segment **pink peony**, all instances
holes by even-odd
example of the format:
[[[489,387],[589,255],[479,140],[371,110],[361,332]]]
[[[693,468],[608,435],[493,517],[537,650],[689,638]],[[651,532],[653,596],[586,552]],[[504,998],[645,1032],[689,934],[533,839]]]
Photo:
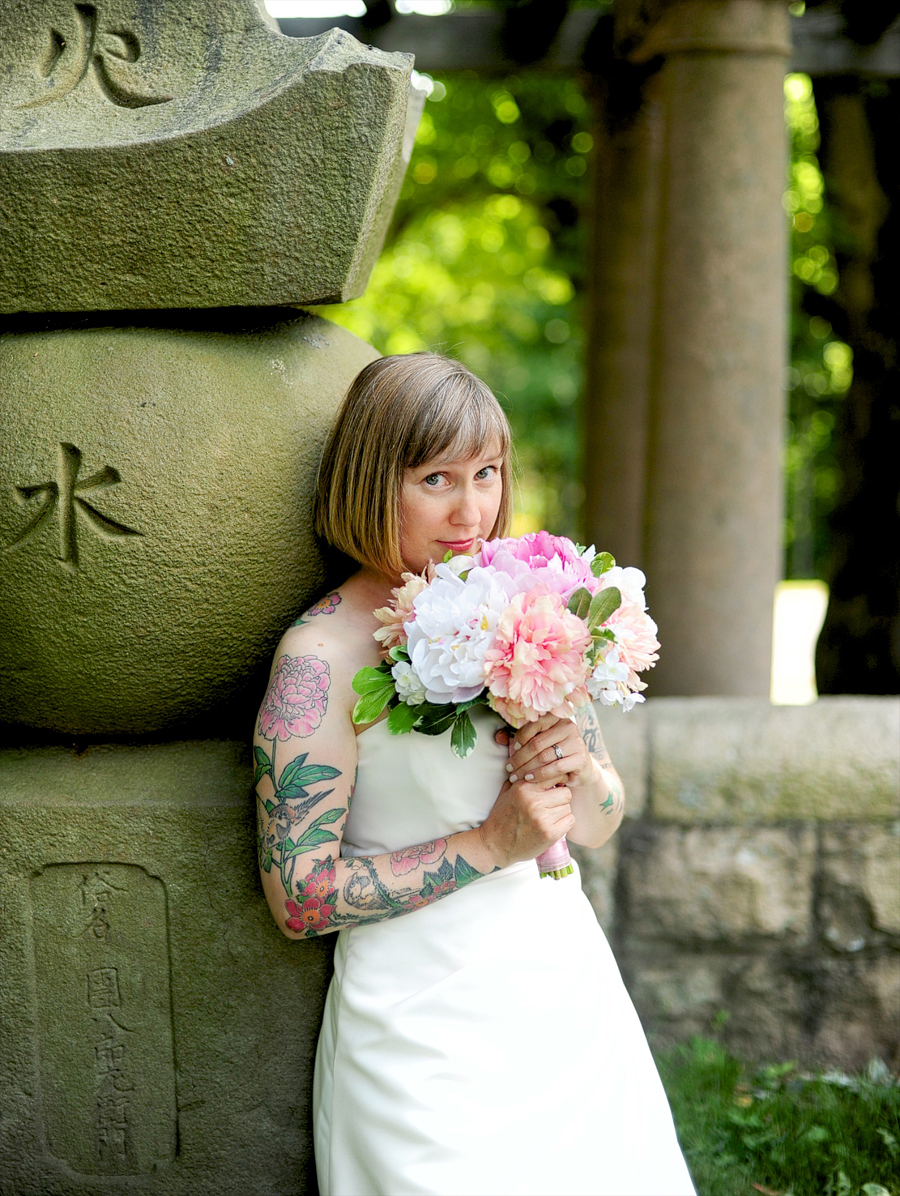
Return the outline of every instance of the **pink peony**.
[[[591,572],[592,549],[580,554],[575,544],[567,538],[554,536],[544,530],[514,538],[502,538],[483,542],[477,562],[491,567],[510,576],[525,590],[540,584],[561,595],[566,603],[576,589],[586,587],[593,595],[600,587],[600,582]]]
[[[373,633],[386,653],[394,646],[407,644],[407,637],[403,624],[415,619],[414,600],[427,586],[433,578],[433,569],[429,566],[424,575],[409,573],[402,573],[403,586],[392,590],[393,598],[389,605],[375,610],[374,615],[385,625]]]
[[[394,875],[399,876],[403,875],[422,865],[430,865],[435,863],[445,854],[447,845],[446,840],[440,839],[434,841],[402,850],[391,854],[390,861],[391,869]]]
[[[659,642],[656,636],[657,626],[647,613],[637,604],[624,601],[604,625],[615,633],[619,658],[629,669],[628,687],[634,690],[644,689],[645,685],[636,674],[653,666],[658,659]]]
[[[328,663],[314,656],[309,655],[296,658],[281,656],[264,699],[259,718],[259,728],[261,735],[268,739],[286,740],[293,736],[306,737],[312,734],[320,724],[327,708],[330,676]]]
[[[484,655],[491,706],[511,725],[516,727],[550,712],[561,718],[572,716],[576,710],[591,701],[585,684],[589,669],[585,654],[591,642],[590,634],[582,621],[567,611],[563,596],[540,584],[529,592],[516,595],[500,618],[494,642]]]

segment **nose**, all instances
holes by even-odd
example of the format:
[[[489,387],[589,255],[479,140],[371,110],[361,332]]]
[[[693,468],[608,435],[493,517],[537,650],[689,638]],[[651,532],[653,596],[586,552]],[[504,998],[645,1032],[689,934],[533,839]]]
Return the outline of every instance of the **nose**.
[[[474,493],[467,488],[460,491],[454,510],[451,516],[452,526],[469,529],[473,529],[478,525],[480,518],[480,510]]]

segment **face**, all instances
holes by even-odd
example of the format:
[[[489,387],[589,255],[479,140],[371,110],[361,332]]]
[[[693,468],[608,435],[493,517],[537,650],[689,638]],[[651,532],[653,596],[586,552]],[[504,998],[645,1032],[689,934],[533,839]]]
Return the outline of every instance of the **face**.
[[[401,526],[400,553],[408,569],[420,573],[429,561],[440,562],[449,550],[455,555],[477,551],[481,540],[490,536],[498,515],[502,494],[501,466],[504,458],[495,442],[485,453],[466,460],[443,458],[432,460],[419,467],[406,469],[402,485],[400,507]]]

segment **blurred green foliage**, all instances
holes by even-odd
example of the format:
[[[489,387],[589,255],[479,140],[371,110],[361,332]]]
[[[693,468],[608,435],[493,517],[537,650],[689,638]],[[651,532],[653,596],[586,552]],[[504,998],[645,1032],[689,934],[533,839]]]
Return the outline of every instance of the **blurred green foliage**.
[[[459,358],[490,384],[510,414],[519,460],[516,532],[544,526],[578,538],[582,495],[579,427],[584,345],[581,305],[585,286],[589,157],[592,145],[589,104],[578,78],[526,71],[513,77],[481,79],[470,71],[434,79],[387,243],[362,298],[321,312],[388,354],[434,348]],[[791,365],[787,372],[785,575],[790,578],[823,577],[827,545],[827,516],[836,498],[838,479],[832,444],[836,410],[852,379],[851,353],[822,318],[804,314],[804,296],[810,287],[828,295],[837,283],[828,211],[817,159],[818,125],[810,80],[804,75],[788,75],[785,84],[785,115],[791,143],[791,168],[784,203],[791,220]]]
[[[839,478],[832,438],[839,407],[852,381],[852,353],[847,345],[835,337],[830,324],[818,315],[807,315],[805,297],[810,290],[829,296],[836,288],[838,280],[833,248],[832,225],[816,153],[819,146],[819,129],[811,81],[807,75],[791,74],[785,79],[785,112],[791,147],[790,177],[783,204],[791,220],[791,348],[786,380],[788,396],[788,422],[785,440],[786,507],[784,537],[786,578],[826,578],[828,547],[828,516],[836,502]]]

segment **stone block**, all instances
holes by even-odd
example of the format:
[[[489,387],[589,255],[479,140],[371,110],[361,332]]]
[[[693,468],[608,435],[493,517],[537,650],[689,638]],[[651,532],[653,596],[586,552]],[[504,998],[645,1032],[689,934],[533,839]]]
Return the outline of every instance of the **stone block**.
[[[0,312],[246,306],[341,301],[361,294],[382,243],[412,144],[423,95],[409,88],[411,55],[383,53],[337,29],[308,40],[285,37],[263,18],[257,0],[112,0],[102,5],[74,4],[69,0],[5,0],[0,18]]]
[[[833,826],[824,828],[822,838],[821,915],[825,940],[836,950],[853,953],[884,942],[888,936],[900,942],[900,824],[885,824]]]
[[[889,697],[826,697],[807,707],[776,707],[763,700],[736,698],[658,698],[650,700],[650,763],[653,817],[678,822],[744,823],[810,819],[860,821],[897,818],[900,807],[900,699]]]
[[[649,709],[647,704],[636,706],[626,714],[621,711],[594,703],[604,740],[612,760],[623,782],[625,793],[625,818],[638,819],[644,813],[647,801],[647,786]]]
[[[246,732],[265,680],[251,681],[323,575],[310,524],[311,500],[321,450],[338,405],[355,373],[378,355],[369,345],[322,319],[282,309],[233,313],[169,313],[138,327],[132,315],[17,319],[0,330],[0,651],[0,720],[70,734],[135,734],[178,728],[212,709],[231,718],[235,734]]]
[[[658,826],[646,824],[622,828],[619,847],[629,937],[666,942],[736,944],[767,941],[802,943],[809,938],[812,927],[812,885],[816,852],[815,831],[807,826],[753,829]]]
[[[142,747],[92,747],[80,753],[53,748],[0,751],[0,1089],[4,1094],[0,1133],[0,1191],[18,1196],[51,1196],[139,1190],[151,1196],[291,1196],[316,1191],[308,1128],[313,1057],[330,965],[330,941],[288,942],[270,918],[257,878],[248,747],[236,742],[194,741]]]

